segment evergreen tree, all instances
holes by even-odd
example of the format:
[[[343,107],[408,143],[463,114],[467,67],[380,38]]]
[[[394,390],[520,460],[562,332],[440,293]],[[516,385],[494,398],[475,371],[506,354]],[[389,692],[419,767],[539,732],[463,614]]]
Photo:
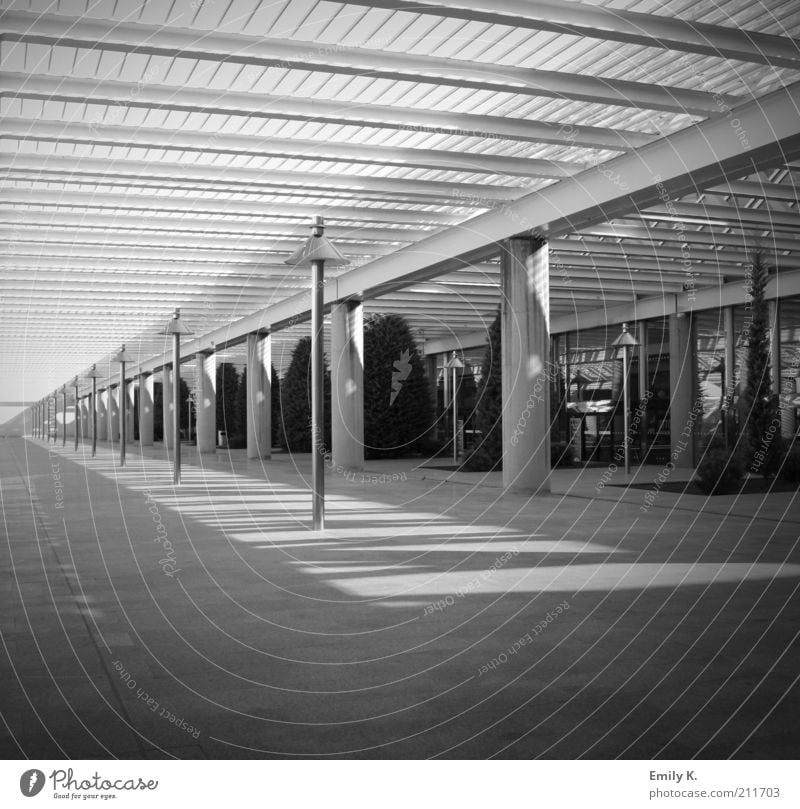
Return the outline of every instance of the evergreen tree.
[[[234,403],[232,425],[233,435],[237,437],[244,437],[246,447],[247,425],[247,369],[244,368],[239,378]]]
[[[274,365],[271,365],[271,376],[272,380],[271,389],[271,446],[277,446],[279,438],[281,418],[281,399],[280,395],[281,383]]]
[[[189,418],[189,387],[185,380],[182,377],[180,381],[179,410],[180,419],[179,419],[180,429],[186,431],[188,438]],[[194,426],[194,417],[192,420]]]
[[[154,441],[163,441],[164,434],[163,413],[163,386],[161,381],[154,381],[153,390],[153,407],[154,429]]]
[[[747,378],[743,396],[743,409],[745,420],[743,432],[745,460],[750,471],[769,477],[776,472],[780,462],[781,448],[779,402],[773,391],[770,364],[769,329],[769,318],[765,292],[768,276],[767,268],[759,251],[752,256],[751,298],[752,316],[748,331],[746,362]]]
[[[393,314],[374,316],[366,322],[364,330],[364,415],[365,453],[367,457],[396,457],[418,449],[433,423],[433,408],[429,386],[422,359],[419,353],[410,328],[403,317]]]
[[[490,328],[482,366],[482,380],[478,397],[475,422],[480,434],[476,448],[466,461],[466,467],[472,471],[494,471],[502,468],[503,447],[502,442],[502,389],[501,366],[501,322],[499,309],[497,315]]]
[[[292,358],[284,378],[279,387],[279,410],[278,443],[286,450],[292,452],[310,452],[312,448],[311,415],[311,337],[304,337],[299,340],[292,354]],[[329,451],[331,426],[330,409],[330,374],[326,367],[324,375],[324,444]]]
[[[218,365],[216,371],[216,425],[218,431],[225,431],[229,436],[233,436],[236,432],[237,425],[236,420],[236,399],[239,388],[239,375],[235,366],[231,363],[224,362]]]

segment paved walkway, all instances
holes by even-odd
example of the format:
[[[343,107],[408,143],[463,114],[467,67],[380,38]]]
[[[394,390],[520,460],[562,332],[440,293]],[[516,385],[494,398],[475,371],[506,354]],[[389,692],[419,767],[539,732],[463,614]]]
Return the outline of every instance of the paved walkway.
[[[129,449],[127,468],[119,469],[106,443],[95,457],[38,441],[7,439],[0,442],[0,491],[6,541],[2,545],[2,670],[0,750],[5,757],[237,757],[310,756],[375,757],[798,757],[800,737],[795,717],[800,656],[798,607],[800,508],[793,494],[704,499],[658,492],[651,504],[642,500],[647,490],[599,486],[604,470],[554,472],[552,495],[501,497],[495,477],[430,470],[410,461],[370,463],[365,477],[327,472],[328,520],[325,532],[309,531],[309,456],[278,456],[271,462],[248,461],[239,450],[198,459],[186,446],[183,484],[174,489],[163,448]],[[661,469],[640,469],[639,482],[655,481]]]

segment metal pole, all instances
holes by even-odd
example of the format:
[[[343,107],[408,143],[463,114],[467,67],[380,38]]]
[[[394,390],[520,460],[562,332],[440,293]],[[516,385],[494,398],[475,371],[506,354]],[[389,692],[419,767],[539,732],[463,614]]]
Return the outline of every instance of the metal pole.
[[[92,457],[96,457],[97,439],[97,387],[96,378],[92,378]]]
[[[637,406],[642,412],[640,434],[640,463],[644,464],[648,450],[648,432],[647,428],[648,418],[646,410],[648,402],[647,396],[648,384],[648,325],[646,320],[641,320],[639,324],[639,369],[638,402]]]
[[[323,391],[324,379],[323,356],[323,295],[324,261],[314,260],[312,264],[312,341],[311,364],[312,388],[312,521],[314,530],[324,530],[324,468],[323,463],[324,441],[324,404]]]
[[[623,348],[623,406],[624,428],[624,452],[625,472],[626,476],[630,474],[630,456],[629,435],[628,390],[628,347],[626,344]]]
[[[174,440],[174,468],[173,481],[175,485],[180,484],[181,480],[181,453],[180,430],[180,333],[173,333],[173,418]]]
[[[453,460],[454,466],[458,461],[458,450],[457,441],[458,431],[457,416],[456,369],[455,365],[452,369],[452,401],[453,435]]]
[[[124,467],[126,463],[126,445],[127,437],[126,433],[127,409],[127,397],[125,373],[125,368],[126,364],[123,360],[120,364],[120,405],[119,409],[120,429],[120,467]]]
[[[66,429],[67,407],[67,399],[66,388],[64,385],[62,388],[62,414],[63,418],[62,431],[62,447],[66,447]]]
[[[79,445],[79,440],[80,420],[81,416],[80,411],[80,403],[79,399],[77,378],[74,385],[75,399],[75,419],[74,448],[77,452]]]

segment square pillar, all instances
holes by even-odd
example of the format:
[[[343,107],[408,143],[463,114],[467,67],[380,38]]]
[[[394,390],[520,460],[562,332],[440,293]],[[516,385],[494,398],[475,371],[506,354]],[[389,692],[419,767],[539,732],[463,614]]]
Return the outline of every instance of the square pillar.
[[[127,443],[134,443],[134,418],[135,396],[135,381],[132,379],[126,381],[125,389],[125,394],[127,398],[126,403],[126,435]]]
[[[501,312],[502,354],[502,380],[503,490],[525,493],[549,492],[550,453],[549,306],[549,251],[546,241],[531,237],[510,239],[503,242],[501,257],[502,295]]]
[[[81,420],[80,438],[85,441],[90,438],[90,412],[89,408],[91,400],[91,396],[81,398],[81,406],[80,410]]]
[[[195,356],[197,365],[196,410],[196,431],[197,449],[199,453],[214,453],[216,449],[216,354],[197,353]]]
[[[77,415],[78,401],[77,398],[71,405],[68,399],[66,408],[68,415],[67,435],[74,444],[75,439],[78,428],[78,419]]]
[[[97,392],[97,439],[103,441],[108,440],[109,431],[108,430],[108,405],[109,393],[108,388]]]
[[[669,344],[670,352],[669,363],[670,385],[670,441],[673,454],[672,461],[677,468],[694,468],[694,425],[701,417],[694,412],[695,344],[693,338],[692,317],[688,314],[670,314],[669,319]]]
[[[109,389],[108,406],[108,440],[113,443],[118,441],[120,433],[119,410],[119,385]]]
[[[331,392],[332,460],[335,467],[356,470],[364,470],[364,399],[363,376],[364,360],[363,337],[363,304],[358,301],[333,304],[331,311],[331,329],[332,377]]]
[[[152,446],[154,442],[154,407],[153,403],[154,389],[154,379],[153,374],[145,373],[139,375],[139,428],[140,446]]]
[[[271,452],[271,335],[262,336],[256,333],[247,334],[247,365],[246,388],[247,432],[247,459],[257,458],[270,459]]]
[[[173,383],[173,374],[171,365],[165,365],[162,371],[162,406],[163,428],[163,439],[165,448],[170,449],[174,449],[174,427],[173,414],[174,410]]]

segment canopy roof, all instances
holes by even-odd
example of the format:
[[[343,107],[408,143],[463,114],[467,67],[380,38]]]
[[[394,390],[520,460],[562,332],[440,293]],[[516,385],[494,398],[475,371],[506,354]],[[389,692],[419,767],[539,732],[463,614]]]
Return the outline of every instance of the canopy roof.
[[[176,306],[197,338],[189,348],[234,346],[248,330],[273,329],[276,341],[294,340],[305,318],[308,270],[283,263],[307,239],[314,216],[326,218],[326,234],[351,264],[330,270],[326,300],[362,296],[368,312],[404,313],[421,339],[430,341],[477,329],[492,319],[499,302],[499,241],[529,231],[548,237],[551,249],[551,317],[556,326],[605,309],[635,305],[655,297],[690,295],[744,279],[750,251],[761,246],[780,275],[799,268],[796,172],[799,168],[800,5],[794,0],[587,2],[500,0],[353,0],[347,3],[184,0],[130,4],[116,0],[62,0],[52,14],[50,1],[11,2],[2,14],[0,101],[2,292],[0,303],[0,366],[9,399],[33,401],[92,366],[116,374],[112,358],[122,342],[151,371],[168,348],[161,331]]]

